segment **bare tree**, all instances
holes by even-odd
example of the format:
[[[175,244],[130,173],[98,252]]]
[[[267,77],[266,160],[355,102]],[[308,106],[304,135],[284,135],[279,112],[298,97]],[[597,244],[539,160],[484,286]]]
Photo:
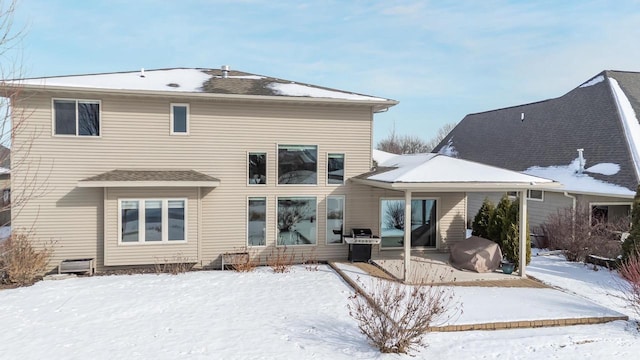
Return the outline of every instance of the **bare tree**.
[[[396,135],[395,125],[387,137],[378,142],[376,148],[383,151],[396,154],[402,154],[425,153],[431,152],[448,134],[457,124],[451,123],[443,125],[430,140],[426,141],[415,135]]]

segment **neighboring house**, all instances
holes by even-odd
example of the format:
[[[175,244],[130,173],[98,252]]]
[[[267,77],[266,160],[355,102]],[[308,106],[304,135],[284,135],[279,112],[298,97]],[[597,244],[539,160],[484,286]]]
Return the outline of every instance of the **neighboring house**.
[[[416,200],[417,225],[431,225],[426,240],[413,244],[415,249],[445,250],[450,244],[465,239],[466,190],[488,179],[468,182],[464,187],[443,185],[442,178],[434,185],[395,177],[394,169],[410,170],[436,158],[417,159],[401,164],[390,163],[372,173],[373,114],[390,109],[396,101],[236,71],[184,68],[15,80],[0,85],[11,98],[13,111],[22,131],[14,135],[11,184],[15,194],[27,187],[42,189],[38,195],[21,202],[13,217],[13,231],[30,231],[36,243],[54,241],[53,267],[66,259],[95,258],[99,271],[120,267],[189,260],[199,267],[220,268],[223,253],[248,250],[263,260],[278,248],[288,247],[297,255],[296,261],[314,257],[319,260],[346,259],[349,251],[342,235],[352,228],[370,228],[378,234],[386,221],[384,211],[392,201]],[[542,179],[506,171],[514,176],[488,189],[526,190]],[[402,249],[399,239],[392,239],[382,245],[391,249]],[[376,173],[389,171],[393,178],[376,178]]]
[[[10,225],[11,223],[11,195],[10,172],[10,149],[4,146],[0,145],[0,189],[1,193],[0,204],[0,227]]]
[[[588,205],[593,215],[608,219],[629,216],[631,204],[640,180],[640,124],[636,116],[640,111],[640,72],[604,71],[559,98],[467,115],[433,151],[556,180],[564,185],[560,188],[544,191],[529,191],[529,219],[533,230],[560,209],[575,206],[576,202]],[[469,219],[475,215],[485,197],[497,202],[502,194],[496,193],[477,193],[469,197],[468,210]]]

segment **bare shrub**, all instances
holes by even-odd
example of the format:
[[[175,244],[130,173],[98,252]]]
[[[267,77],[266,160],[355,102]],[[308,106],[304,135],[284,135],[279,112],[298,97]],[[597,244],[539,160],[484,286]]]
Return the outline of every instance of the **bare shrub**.
[[[628,304],[639,317],[640,315],[640,252],[636,252],[631,255],[622,263],[618,269],[620,275],[627,281],[629,286],[624,288],[624,298]]]
[[[270,253],[267,257],[266,261],[268,266],[272,268],[275,273],[285,273],[289,272],[292,265],[294,263],[295,257],[293,250],[288,253],[288,249],[285,245],[284,247],[280,247],[272,248]]]
[[[187,272],[191,270],[195,264],[193,260],[181,254],[178,254],[169,259],[166,258],[162,260],[156,259],[156,263],[154,265],[155,273],[158,274],[167,273],[175,275]]]
[[[416,285],[406,285],[398,282],[374,278],[369,288],[363,293],[357,292],[349,298],[348,308],[350,316],[355,319],[361,332],[367,337],[371,344],[377,348],[383,353],[405,353],[427,345],[424,338],[433,326],[442,324],[461,312],[461,306],[454,294],[452,287],[442,286],[436,286],[433,282]],[[359,278],[357,281],[363,289],[367,289]]]
[[[252,258],[251,253],[244,251],[246,252],[240,252],[229,254],[229,262],[233,270],[237,272],[252,272],[256,268],[258,263],[257,259]]]
[[[19,286],[25,286],[33,284],[44,275],[52,253],[52,246],[46,246],[42,249],[38,249],[33,246],[28,235],[23,233],[17,233],[12,235],[0,244],[0,273],[2,273],[2,281],[6,283],[15,284]]]
[[[305,265],[305,269],[308,271],[318,271],[319,266],[319,262],[316,255],[316,248],[313,248],[307,256],[306,257],[303,253],[303,264]]]
[[[549,216],[546,223],[540,226],[551,250],[563,250],[568,261],[585,261],[588,255],[595,255],[606,258],[615,259],[621,252],[621,244],[620,237],[622,233],[629,231],[629,220],[625,218],[605,220],[597,217],[591,217],[589,207],[581,203],[574,212],[572,208],[560,209],[556,214]]]

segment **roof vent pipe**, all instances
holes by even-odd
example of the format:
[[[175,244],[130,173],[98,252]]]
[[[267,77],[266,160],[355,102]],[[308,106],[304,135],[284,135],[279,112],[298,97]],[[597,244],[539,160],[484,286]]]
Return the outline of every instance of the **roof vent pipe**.
[[[230,69],[229,65],[223,65],[222,67],[221,65],[222,74],[222,78],[228,78],[229,74],[229,69]]]
[[[583,156],[584,149],[582,148],[578,149],[577,148],[578,154],[578,168],[577,173],[582,175],[585,169],[586,160],[585,159]]]
[[[144,68],[141,68],[140,75],[141,78],[144,78],[145,76],[144,72]]]

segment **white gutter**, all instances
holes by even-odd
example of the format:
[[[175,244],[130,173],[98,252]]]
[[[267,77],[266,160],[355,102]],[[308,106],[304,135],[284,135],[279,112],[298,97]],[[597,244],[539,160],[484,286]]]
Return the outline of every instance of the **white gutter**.
[[[398,104],[398,101],[385,99],[375,100],[360,100],[329,98],[318,98],[299,96],[281,96],[226,94],[202,92],[173,91],[151,90],[117,89],[64,86],[23,84],[16,84],[0,83],[0,87],[9,90],[21,91],[26,90],[65,92],[97,93],[123,95],[150,96],[199,98],[210,99],[235,100],[295,102],[327,104],[362,105],[367,105],[372,106],[379,112],[390,107]]]

